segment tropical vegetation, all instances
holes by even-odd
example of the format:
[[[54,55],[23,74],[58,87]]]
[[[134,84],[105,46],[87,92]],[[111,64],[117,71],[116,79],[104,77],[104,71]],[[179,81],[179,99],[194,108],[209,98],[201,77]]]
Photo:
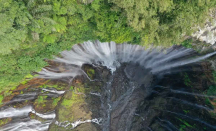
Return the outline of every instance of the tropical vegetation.
[[[30,73],[38,71],[48,64],[43,60],[52,58],[53,55],[58,55],[59,52],[68,49],[70,49],[73,44],[89,40],[114,41],[118,43],[129,42],[134,44],[147,45],[153,44],[156,45],[169,46],[175,44],[179,44],[184,40],[184,36],[190,35],[194,30],[197,25],[203,26],[206,19],[209,18],[209,10],[216,6],[216,0],[0,0],[0,91],[5,90],[13,87],[22,81]]]

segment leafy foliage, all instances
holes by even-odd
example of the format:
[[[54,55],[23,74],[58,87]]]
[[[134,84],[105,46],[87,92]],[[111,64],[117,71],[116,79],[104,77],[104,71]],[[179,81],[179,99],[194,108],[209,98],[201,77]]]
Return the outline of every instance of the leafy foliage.
[[[189,77],[187,73],[184,73],[184,84],[189,87],[192,87],[190,78]]]
[[[180,44],[183,46],[187,48],[192,48],[192,39],[189,39],[184,41]]]
[[[154,42],[155,44],[160,43],[164,45],[178,44],[179,39],[180,40],[183,33],[189,34],[191,30],[190,27],[202,22],[205,18],[208,9],[214,6],[216,2],[209,0],[194,0],[192,1],[180,0],[99,0],[1,0],[0,3],[0,84],[0,91],[13,87],[23,80],[27,74],[37,71],[48,64],[43,60],[47,58],[51,59],[53,55],[58,55],[59,52],[68,49],[70,49],[73,44],[82,42],[87,40],[114,41],[118,43],[128,42],[145,45]]]
[[[27,15],[27,11],[24,5],[24,3],[11,0],[1,0],[0,5],[0,18],[1,16],[0,23],[0,54],[7,54],[11,53],[11,49],[12,50],[18,49],[20,44],[24,41],[25,41],[27,33],[27,29],[26,27],[29,23],[30,22]]]
[[[212,85],[212,87],[211,85],[207,91],[207,95],[214,96],[216,95],[216,86],[214,85]]]
[[[193,31],[191,27],[195,26],[204,22],[208,16],[207,14],[210,8],[215,7],[216,1],[212,0],[110,0],[108,1],[116,4],[116,8],[121,8],[127,16],[127,23],[134,29],[142,34],[142,42],[145,44],[153,43],[157,44],[159,43],[163,45],[170,45],[174,43],[179,43],[182,39],[182,34],[189,35]]]

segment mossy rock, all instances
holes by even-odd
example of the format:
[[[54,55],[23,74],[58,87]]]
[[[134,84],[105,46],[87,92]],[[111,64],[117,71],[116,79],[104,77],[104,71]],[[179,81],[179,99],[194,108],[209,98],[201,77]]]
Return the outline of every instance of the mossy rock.
[[[8,123],[13,119],[11,118],[2,118],[4,119],[0,119],[0,126],[2,126]]]
[[[81,93],[79,94],[72,91],[68,91],[65,95],[64,99],[63,99],[61,104],[58,108],[58,120],[59,122],[68,121],[73,122],[79,119],[84,119],[82,120],[91,119],[91,113],[88,109],[87,104],[85,101],[85,95]]]

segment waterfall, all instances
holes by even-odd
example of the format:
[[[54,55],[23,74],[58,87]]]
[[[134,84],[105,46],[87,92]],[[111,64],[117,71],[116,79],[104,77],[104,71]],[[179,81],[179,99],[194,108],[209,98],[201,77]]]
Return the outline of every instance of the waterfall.
[[[61,51],[61,57],[57,57],[51,62],[55,63],[43,68],[38,74],[38,78],[50,79],[57,83],[60,81],[66,81],[67,85],[59,89],[47,88],[42,88],[29,91],[25,90],[25,93],[17,95],[3,106],[0,110],[0,119],[5,119],[12,118],[12,121],[0,127],[1,131],[29,131],[66,130],[74,130],[119,131],[136,131],[140,130],[147,131],[159,130],[164,131],[168,130],[172,131],[183,130],[194,130],[199,129],[205,131],[216,130],[216,118],[211,117],[210,113],[214,112],[214,107],[205,101],[209,99],[215,99],[216,96],[204,94],[206,87],[194,87],[189,85],[192,80],[196,80],[200,83],[200,79],[185,80],[187,77],[181,76],[188,72],[192,76],[197,76],[205,74],[205,70],[200,67],[200,62],[216,54],[216,52],[209,53],[204,55],[199,55],[196,51],[179,46],[173,46],[169,48],[155,47],[146,48],[142,46],[125,43],[121,44],[117,44],[114,42],[87,41],[82,44],[77,44],[73,46],[71,50]],[[36,111],[35,106],[30,104],[18,108],[12,106],[18,103],[24,103],[25,100],[34,101],[39,95],[51,100],[62,96],[54,110],[43,113]],[[30,113],[41,119],[30,118]],[[193,75],[200,71],[202,74]],[[197,72],[192,69],[197,67]],[[201,83],[202,85],[207,83],[210,81]]]
[[[77,44],[73,46],[72,50],[66,51],[61,52],[62,58],[56,57],[53,61],[67,64],[68,67],[64,67],[68,69],[66,72],[56,73],[59,71],[53,71],[45,68],[39,73],[41,78],[56,79],[68,77],[74,78],[75,77],[83,74],[81,67],[85,64],[104,66],[108,68],[112,73],[123,63],[136,63],[146,68],[149,68],[153,74],[158,74],[156,73],[162,72],[168,69],[179,67],[200,61],[210,57],[216,54],[216,52],[193,58],[189,57],[194,55],[194,49],[188,49],[183,47],[177,48],[172,47],[167,49],[157,48],[153,48],[145,49],[144,47],[137,45],[133,45],[125,43],[121,44],[117,44],[114,42],[106,42],[102,43],[98,41],[93,42],[88,41],[81,44]],[[188,59],[178,60],[185,57]]]
[[[105,131],[116,130],[122,131],[131,130],[131,128],[135,128],[132,123],[135,115],[140,116],[142,121],[148,125],[143,127],[147,130],[151,130],[148,114],[141,115],[136,113],[140,102],[154,94],[161,94],[155,88],[151,88],[158,83],[154,81],[154,76],[164,76],[167,72],[171,73],[183,71],[178,69],[206,59],[216,54],[215,52],[200,56],[193,49],[189,49],[179,46],[174,46],[169,48],[155,47],[145,48],[141,46],[125,43],[121,44],[117,44],[114,42],[102,42],[96,41],[94,42],[88,41],[81,44],[77,44],[73,46],[71,50],[61,52],[62,57],[57,57],[52,61],[64,64],[60,66],[66,70],[60,70],[57,68],[45,68],[39,73],[39,77],[51,79],[61,79],[72,80],[78,76],[82,76],[87,77],[91,81],[92,81],[83,69],[83,66],[88,65],[92,65],[94,68],[105,67],[111,72],[111,76],[106,76],[109,78],[101,88],[102,91],[94,93],[90,92],[91,95],[100,99],[101,103],[100,111],[102,119],[101,120],[101,130]],[[210,111],[213,108],[191,102],[188,100],[183,100],[175,98],[171,98],[167,97],[166,100],[174,101],[200,110]],[[175,124],[168,120],[159,118],[159,125],[169,130],[176,130]],[[208,96],[197,93],[185,92],[169,88],[172,93],[196,96]],[[206,128],[214,129],[214,126],[206,122]],[[115,84],[115,80],[119,80],[120,82]],[[69,121],[67,125],[71,125]],[[197,121],[201,123],[201,120]],[[77,121],[73,122],[77,124]]]

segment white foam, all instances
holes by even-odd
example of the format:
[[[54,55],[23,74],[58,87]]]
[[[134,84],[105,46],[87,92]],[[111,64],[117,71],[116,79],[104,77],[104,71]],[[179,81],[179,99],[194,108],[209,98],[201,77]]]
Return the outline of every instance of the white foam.
[[[121,44],[117,44],[114,42],[109,42],[111,43],[106,42],[102,43],[98,41],[94,42],[88,41],[82,44],[78,45],[78,44],[73,46],[72,50],[68,51],[62,51],[62,58],[57,58],[53,61],[62,62],[68,65],[67,69],[69,70],[59,73],[50,70],[44,69],[39,73],[39,77],[43,78],[54,79],[69,77],[73,78],[79,75],[86,75],[84,71],[83,72],[81,68],[83,64],[90,64],[94,65],[105,66],[110,69],[111,72],[113,72],[124,62],[129,63],[127,62],[137,63],[144,67],[152,70],[152,73],[158,73],[168,69],[170,69],[193,63],[207,58],[215,54],[215,52],[199,57],[190,59],[190,57],[183,59],[185,60],[175,60],[184,57],[189,56],[194,53],[194,49],[188,49],[183,47],[174,49],[173,47],[167,49],[163,49],[158,47],[156,48],[149,48],[145,50],[144,47],[137,45],[133,45],[125,43]]]

